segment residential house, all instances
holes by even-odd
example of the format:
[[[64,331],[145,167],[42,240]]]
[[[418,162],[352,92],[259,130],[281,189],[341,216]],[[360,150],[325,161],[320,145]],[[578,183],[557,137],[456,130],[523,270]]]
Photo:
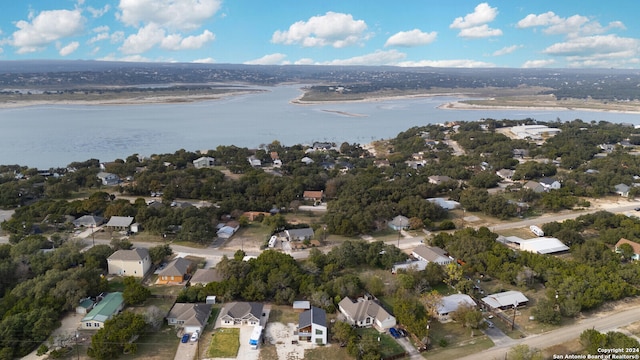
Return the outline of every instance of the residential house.
[[[440,302],[435,310],[437,317],[440,322],[445,322],[450,320],[450,314],[456,311],[461,307],[466,306],[475,308],[477,305],[475,301],[468,295],[464,294],[454,294],[448,296],[442,297]]]
[[[314,230],[311,228],[303,228],[301,229],[289,229],[284,231],[286,237],[288,241],[299,241],[310,240],[313,238],[314,234]]]
[[[623,197],[627,197],[629,196],[629,192],[631,188],[631,187],[625,184],[621,183],[614,186],[615,192],[617,194]]]
[[[137,248],[129,250],[119,250],[115,252],[107,258],[108,268],[108,273],[114,275],[141,277],[141,278],[145,276],[152,265],[148,249],[143,248]]]
[[[204,168],[209,168],[214,166],[215,164],[215,159],[211,157],[208,157],[204,156],[192,161],[195,168],[199,169]]]
[[[218,237],[223,239],[227,239],[234,235],[237,230],[238,230],[240,226],[239,222],[235,221],[230,221],[225,224],[217,231],[217,235]]]
[[[496,170],[496,174],[504,180],[506,180],[510,181],[515,173],[515,171],[510,169],[502,169],[497,171]]]
[[[100,180],[102,185],[109,186],[118,185],[121,181],[121,180],[118,175],[110,173],[104,172],[99,172],[97,175],[98,179]]]
[[[429,183],[433,184],[438,185],[442,184],[446,182],[452,181],[453,179],[447,176],[439,175],[432,175],[434,176],[429,176],[428,179]]]
[[[540,254],[549,254],[560,253],[569,251],[569,247],[567,246],[557,238],[545,237],[539,237],[526,240],[520,240],[519,245],[520,250],[532,252]]]
[[[122,231],[126,231],[130,230],[130,227],[133,222],[134,218],[133,217],[117,216],[112,216],[109,220],[105,226],[106,227],[112,229],[110,230]]]
[[[388,226],[392,229],[396,231],[405,230],[409,228],[409,220],[406,216],[398,215],[388,223]]]
[[[84,330],[98,330],[103,327],[105,322],[121,311],[124,307],[124,300],[121,292],[113,292],[99,298],[99,301],[87,315],[82,318],[81,323],[81,328]]]
[[[298,325],[297,329],[299,341],[305,341],[320,345],[326,345],[328,338],[327,324],[326,317],[326,313],[322,308],[312,307],[310,309],[305,311],[299,315]]]
[[[314,203],[318,203],[322,201],[324,195],[323,190],[315,191],[308,190],[303,192],[303,199],[307,201],[313,201]]]
[[[222,274],[216,269],[197,269],[195,273],[191,276],[190,283],[192,285],[206,285],[212,282],[219,282],[223,280]]]
[[[247,159],[249,163],[252,167],[261,167],[262,165],[262,164],[261,160],[257,158],[253,155],[247,158]]]
[[[561,188],[561,183],[557,180],[553,178],[547,177],[545,177],[540,179],[539,183],[544,187],[546,191],[552,190],[556,190]]]
[[[186,276],[187,276],[192,265],[191,261],[184,258],[178,258],[174,259],[166,265],[167,266],[158,273],[158,278],[156,282],[158,284],[181,283],[186,280]]]
[[[481,299],[482,302],[488,309],[493,310],[502,309],[500,310],[512,309],[512,308],[527,304],[529,300],[521,292],[517,291],[507,291],[489,295]]]
[[[208,321],[212,308],[212,304],[194,303],[175,303],[166,317],[168,324],[174,326],[182,328],[184,333],[191,333],[198,332],[201,334]]]
[[[104,218],[99,216],[85,215],[84,215],[72,221],[73,225],[76,227],[96,227],[104,223]]]
[[[422,261],[429,262],[433,262],[439,265],[446,265],[450,263],[454,262],[454,259],[447,254],[443,249],[436,247],[432,247],[424,245],[419,245],[413,250],[411,255],[415,258]]]
[[[303,311],[311,309],[311,306],[310,301],[294,301],[292,305],[293,310],[297,312],[303,312]]]
[[[305,163],[307,165],[314,163],[314,160],[306,156],[301,159],[301,162]]]
[[[393,265],[391,270],[392,274],[396,274],[399,270],[410,271],[410,270],[417,271],[421,271],[425,270],[428,263],[427,261],[420,260],[416,260],[412,261],[411,260],[401,263],[397,263]]]
[[[251,325],[253,326],[260,325],[263,309],[263,304],[255,302],[232,302],[225,305],[221,311],[219,316],[221,325],[224,326],[247,325]]]
[[[632,248],[634,253],[632,257],[633,260],[640,260],[640,244],[636,242],[623,238],[621,238],[615,245],[615,250],[616,252],[620,252],[620,251],[619,247],[623,244],[629,244]]]
[[[355,302],[348,297],[346,297],[340,301],[338,305],[339,310],[346,319],[349,324],[359,327],[373,327],[379,331],[383,332],[396,325],[396,321],[395,317],[391,315],[380,305],[372,299],[358,298]]]
[[[527,189],[531,190],[536,193],[541,193],[545,191],[545,187],[543,186],[539,183],[535,181],[527,181],[523,186],[524,189]]]
[[[95,305],[95,303],[92,299],[87,297],[81,300],[76,308],[76,313],[78,314],[85,315],[91,310],[92,310]]]

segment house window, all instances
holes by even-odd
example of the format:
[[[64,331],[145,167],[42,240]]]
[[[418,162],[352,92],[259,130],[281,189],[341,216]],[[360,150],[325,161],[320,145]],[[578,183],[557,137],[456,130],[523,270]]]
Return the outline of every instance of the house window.
[[[315,332],[316,335],[322,335],[323,333],[324,332],[320,329],[316,329]]]
[[[94,327],[100,327],[100,324],[98,323],[94,323]]]
[[[90,327],[93,325],[90,323],[85,323],[86,327]]]

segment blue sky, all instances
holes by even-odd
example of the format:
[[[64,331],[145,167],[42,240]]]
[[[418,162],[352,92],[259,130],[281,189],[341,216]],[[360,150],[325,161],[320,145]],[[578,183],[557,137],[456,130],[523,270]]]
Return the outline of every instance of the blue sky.
[[[640,5],[637,1],[618,1],[614,4],[600,0],[562,1],[535,0],[531,1],[496,0],[487,2],[460,0],[397,0],[138,0],[21,0],[4,2],[0,14],[0,60],[41,59],[68,59],[134,61],[268,64],[380,65],[459,67],[640,68],[640,22],[635,21]]]

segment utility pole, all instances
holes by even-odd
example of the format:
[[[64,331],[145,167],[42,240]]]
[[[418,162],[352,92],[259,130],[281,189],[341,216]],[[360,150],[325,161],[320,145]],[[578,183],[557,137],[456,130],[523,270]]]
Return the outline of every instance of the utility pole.
[[[515,321],[517,306],[517,302],[515,302],[514,305],[514,310],[511,329],[513,331],[515,327]]]
[[[92,241],[93,245],[91,246],[95,247],[94,229],[95,225],[93,223],[91,226],[92,231],[91,233],[92,237]]]
[[[75,341],[77,357],[78,360],[80,359],[79,354],[78,339],[79,335],[76,331],[75,336]]]

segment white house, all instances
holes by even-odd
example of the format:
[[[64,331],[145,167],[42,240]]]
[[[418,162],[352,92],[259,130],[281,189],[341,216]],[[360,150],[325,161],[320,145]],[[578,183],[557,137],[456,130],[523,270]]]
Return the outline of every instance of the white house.
[[[297,329],[299,341],[307,341],[316,344],[324,345],[327,344],[328,334],[326,318],[326,313],[322,308],[312,307],[310,309],[303,312],[299,315],[299,320]]]
[[[444,322],[450,320],[450,314],[458,310],[461,306],[465,306],[476,307],[477,305],[475,301],[468,295],[464,294],[455,294],[443,297],[442,298],[436,310],[439,321]]]
[[[110,173],[104,172],[99,172],[97,175],[98,179],[101,181],[102,185],[109,186],[120,184],[121,180],[118,175]]]
[[[151,261],[149,251],[144,248],[137,248],[130,250],[119,250],[115,252],[107,258],[108,268],[108,273],[113,275],[144,277],[151,267]]]
[[[424,245],[419,245],[413,250],[411,255],[415,258],[422,261],[429,262],[434,262],[440,265],[446,265],[453,262],[455,260],[447,254],[444,250],[437,247],[431,247]]]
[[[221,325],[224,326],[249,325],[253,326],[260,325],[260,321],[262,316],[263,304],[255,302],[233,302],[225,305],[225,306],[221,311],[219,316]]]
[[[208,321],[212,308],[212,304],[194,303],[175,303],[166,317],[168,324],[174,326],[183,328],[184,332],[187,333],[202,332]]]
[[[395,317],[391,315],[381,306],[372,299],[359,298],[354,302],[349,297],[345,297],[338,305],[339,310],[345,317],[349,324],[359,327],[374,327],[379,331],[383,332],[396,325],[396,321]]]
[[[527,304],[529,300],[521,292],[517,291],[506,291],[489,295],[481,299],[482,303],[484,303],[488,308],[492,310],[501,309],[503,310]]]
[[[215,159],[211,157],[207,157],[203,156],[193,161],[193,163],[194,167],[198,169],[203,168],[209,168],[214,166],[215,164]]]
[[[547,177],[545,177],[540,179],[539,183],[544,187],[546,191],[552,190],[556,190],[561,188],[561,183],[557,180],[553,178]]]

